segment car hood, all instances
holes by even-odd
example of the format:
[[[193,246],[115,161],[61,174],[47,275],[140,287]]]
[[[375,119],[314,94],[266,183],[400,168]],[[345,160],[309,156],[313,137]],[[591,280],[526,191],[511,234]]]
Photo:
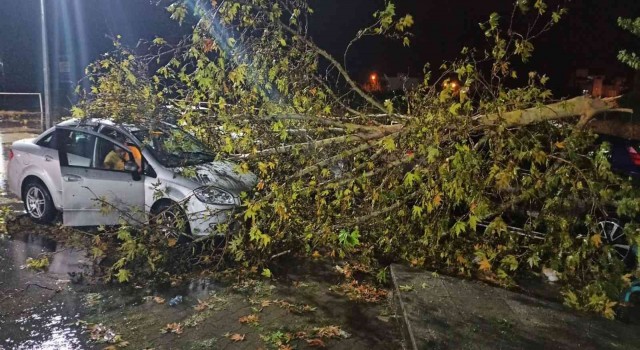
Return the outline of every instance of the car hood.
[[[256,175],[250,172],[240,174],[237,170],[237,164],[226,161],[214,161],[216,162],[206,163],[187,168],[195,170],[195,177],[191,177],[190,179],[204,186],[208,185],[217,187],[237,193],[250,191],[256,186],[258,179]],[[183,173],[190,173],[187,169],[183,168]]]

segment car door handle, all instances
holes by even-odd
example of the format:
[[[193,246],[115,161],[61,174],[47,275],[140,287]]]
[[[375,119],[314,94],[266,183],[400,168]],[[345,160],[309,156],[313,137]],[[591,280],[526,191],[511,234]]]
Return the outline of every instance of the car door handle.
[[[49,162],[53,160],[53,157],[49,155],[45,155],[45,161]]]
[[[66,175],[62,178],[67,182],[78,182],[82,180],[82,177],[75,175]]]

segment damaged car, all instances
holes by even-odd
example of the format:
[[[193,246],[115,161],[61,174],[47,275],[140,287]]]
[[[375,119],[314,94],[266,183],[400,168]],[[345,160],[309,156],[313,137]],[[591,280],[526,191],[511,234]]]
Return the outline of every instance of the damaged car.
[[[82,120],[75,119],[62,122],[35,138],[20,140],[13,143],[9,155],[7,177],[9,190],[22,199],[27,214],[37,223],[51,223],[61,212],[63,224],[69,226],[90,226],[128,224],[141,227],[158,218],[165,225],[179,226],[178,230],[170,231],[180,236],[197,236],[226,233],[221,231],[233,224],[233,213],[241,204],[242,193],[250,192],[257,184],[257,177],[251,172],[243,171],[233,162],[216,159],[215,153],[186,131],[167,123],[157,123],[147,126],[126,125],[98,119]]]

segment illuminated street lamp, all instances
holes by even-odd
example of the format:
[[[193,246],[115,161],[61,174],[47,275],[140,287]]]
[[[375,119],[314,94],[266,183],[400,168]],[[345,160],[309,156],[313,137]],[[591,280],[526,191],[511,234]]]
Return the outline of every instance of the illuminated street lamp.
[[[376,73],[372,73],[370,76],[370,81],[375,84],[377,81],[378,77]]]
[[[47,29],[46,20],[46,15],[45,4],[44,0],[40,0],[41,20],[41,29],[42,51],[44,83],[44,95],[45,105],[44,109],[45,119],[45,129],[51,127],[51,108],[50,77],[49,59],[48,50]]]

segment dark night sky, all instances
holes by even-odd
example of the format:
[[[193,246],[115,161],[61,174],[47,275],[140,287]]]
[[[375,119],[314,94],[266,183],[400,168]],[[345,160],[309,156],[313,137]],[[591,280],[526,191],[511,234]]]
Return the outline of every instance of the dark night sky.
[[[513,0],[395,0],[400,14],[412,13],[416,22],[411,48],[404,48],[399,43],[377,39],[367,39],[354,46],[348,60],[348,65],[353,74],[361,79],[372,70],[390,74],[401,73],[420,74],[425,63],[430,62],[435,68],[444,60],[455,58],[464,44],[480,44],[484,41],[478,23],[487,19],[491,12],[496,11],[508,15]],[[52,58],[62,56],[65,50],[75,66],[82,67],[103,52],[110,50],[111,42],[105,35],[123,34],[125,42],[134,45],[140,38],[151,39],[156,35],[163,36],[177,35],[184,30],[169,20],[164,10],[154,5],[148,0],[46,0],[50,8],[48,16]],[[538,50],[528,69],[549,73],[556,88],[565,84],[571,71],[579,66],[616,72],[625,70],[616,60],[617,51],[622,48],[638,48],[640,41],[616,27],[616,18],[640,16],[640,0],[574,0],[570,5],[570,16],[537,43]],[[4,60],[4,91],[37,91],[41,83],[39,25],[39,0],[0,0],[0,60]],[[371,22],[371,13],[383,6],[384,0],[310,0],[316,12],[312,19],[311,28],[313,37],[320,45],[341,58],[342,51],[358,29]],[[66,32],[73,40],[71,45],[56,45],[57,36]]]

